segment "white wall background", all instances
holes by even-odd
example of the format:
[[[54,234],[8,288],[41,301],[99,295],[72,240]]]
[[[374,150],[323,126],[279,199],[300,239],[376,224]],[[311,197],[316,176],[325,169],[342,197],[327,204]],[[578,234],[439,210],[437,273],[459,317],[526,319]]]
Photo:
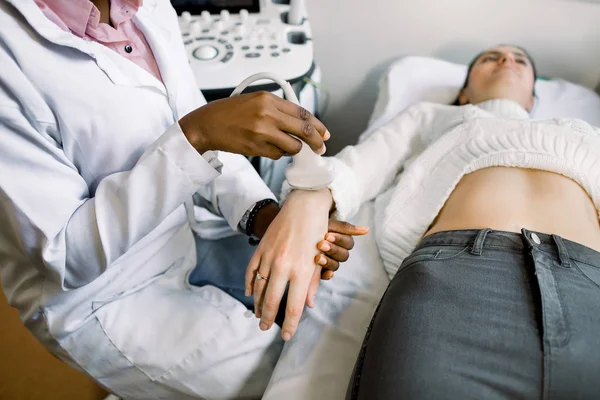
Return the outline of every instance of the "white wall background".
[[[334,135],[328,144],[328,155],[336,154],[344,145],[355,143],[358,136],[365,128],[376,98],[378,78],[392,61],[405,55],[433,56],[455,62],[467,63],[478,51],[498,43],[509,43],[523,46],[533,55],[541,75],[559,77],[593,88],[600,82],[600,4],[567,0],[306,0],[308,13],[312,28],[316,59],[323,72],[322,83],[329,89],[331,96],[329,107],[322,119]]]

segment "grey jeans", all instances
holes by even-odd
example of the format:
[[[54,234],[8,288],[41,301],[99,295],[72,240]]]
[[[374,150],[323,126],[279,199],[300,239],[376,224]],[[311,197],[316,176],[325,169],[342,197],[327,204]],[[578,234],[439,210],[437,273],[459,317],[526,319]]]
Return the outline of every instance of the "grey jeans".
[[[426,237],[409,257],[405,259],[379,304],[366,335],[348,391],[347,399],[600,399],[600,253],[582,245],[551,235],[522,230],[521,234],[484,229],[442,232]]]

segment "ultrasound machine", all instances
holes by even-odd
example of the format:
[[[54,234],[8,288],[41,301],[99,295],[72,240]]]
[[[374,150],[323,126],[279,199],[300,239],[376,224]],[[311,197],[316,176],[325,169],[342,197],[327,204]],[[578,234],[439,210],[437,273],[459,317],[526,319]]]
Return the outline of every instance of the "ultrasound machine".
[[[306,15],[304,0],[170,0],[178,15],[183,40],[196,81],[205,98],[210,101],[229,96],[237,85],[250,75],[263,72],[275,74],[290,83],[302,106],[318,117],[320,71],[314,61],[313,44],[309,21]],[[274,193],[278,195],[284,176],[283,172],[290,161],[288,157],[276,162],[268,159],[255,157],[250,160]],[[285,97],[278,85],[272,82],[258,81],[251,84],[244,92],[266,90]]]

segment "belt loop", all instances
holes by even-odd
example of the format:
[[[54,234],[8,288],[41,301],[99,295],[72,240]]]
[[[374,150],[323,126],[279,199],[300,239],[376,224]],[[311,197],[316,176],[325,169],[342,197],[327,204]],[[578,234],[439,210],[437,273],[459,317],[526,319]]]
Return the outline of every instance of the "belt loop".
[[[527,247],[530,249],[534,248],[535,246],[532,241],[529,234],[530,231],[524,228],[521,229],[522,237],[522,238],[525,243],[526,247]]]
[[[486,237],[492,230],[490,228],[486,228],[479,231],[475,239],[475,241],[470,252],[471,254],[479,256],[482,255],[482,251],[483,247]]]
[[[563,240],[560,236],[552,234],[551,236],[553,239],[557,247],[558,251],[559,259],[560,257],[561,266],[568,268],[571,266],[570,259],[566,245],[565,245]]]

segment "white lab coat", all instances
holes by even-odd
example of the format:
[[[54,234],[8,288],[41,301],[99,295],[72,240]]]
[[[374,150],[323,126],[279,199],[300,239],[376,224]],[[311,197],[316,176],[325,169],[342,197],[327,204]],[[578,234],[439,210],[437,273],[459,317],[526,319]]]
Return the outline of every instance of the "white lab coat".
[[[247,317],[243,305],[213,287],[194,288],[187,284],[186,274],[197,263],[192,228],[195,222],[190,197],[199,190],[216,206],[234,230],[245,211],[258,200],[274,197],[243,156],[221,153],[222,174],[189,145],[176,121],[205,102],[195,84],[181,39],[175,13],[168,0],[146,0],[132,20],[143,32],[154,53],[164,84],[145,70],[98,43],[87,41],[63,31],[46,18],[32,0],[0,0],[0,277],[8,301],[20,311],[22,319],[43,344],[67,361],[87,371],[104,385],[126,398],[235,397],[241,394],[257,397],[264,388],[281,346],[276,329],[260,333],[256,319]]]

